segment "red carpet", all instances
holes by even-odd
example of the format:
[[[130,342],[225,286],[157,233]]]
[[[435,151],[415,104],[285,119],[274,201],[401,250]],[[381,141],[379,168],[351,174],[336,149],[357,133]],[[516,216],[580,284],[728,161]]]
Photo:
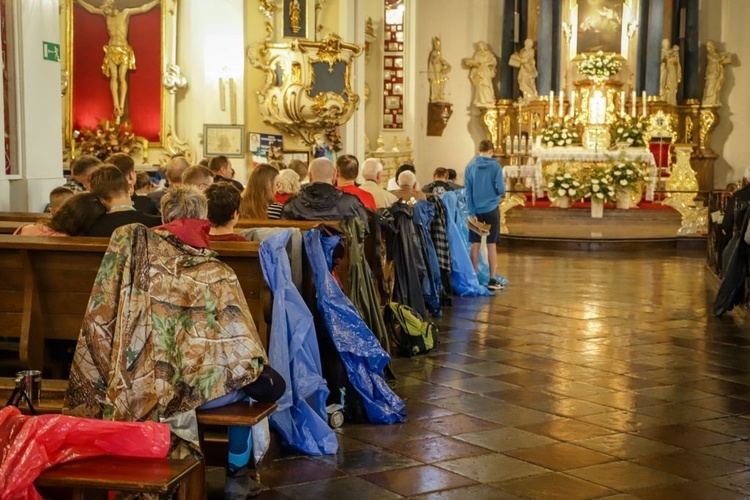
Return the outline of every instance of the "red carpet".
[[[525,207],[518,207],[523,208],[558,209],[560,208],[551,206],[551,202],[546,198],[538,198],[535,204],[532,204],[530,197],[527,197],[527,202]],[[638,209],[647,210],[673,210],[670,206],[663,205],[659,202],[650,202],[643,200],[637,206]],[[569,209],[590,209],[591,203],[587,201],[580,201],[569,204]],[[605,209],[612,209],[616,208],[615,203],[605,203]]]

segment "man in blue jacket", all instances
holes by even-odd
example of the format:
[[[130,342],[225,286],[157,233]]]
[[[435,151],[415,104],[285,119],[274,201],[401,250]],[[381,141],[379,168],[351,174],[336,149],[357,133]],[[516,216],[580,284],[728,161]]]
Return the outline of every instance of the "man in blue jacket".
[[[490,280],[487,286],[490,290],[497,290],[503,287],[496,278],[496,245],[499,241],[500,231],[500,218],[499,205],[502,195],[506,192],[501,166],[498,161],[493,158],[494,148],[490,140],[482,140],[479,145],[479,153],[466,168],[465,175],[465,196],[470,217],[475,217],[480,222],[490,225],[490,230],[487,240],[488,259]],[[471,245],[471,259],[475,269],[477,269],[481,239],[480,235],[473,231],[469,231],[469,238]]]

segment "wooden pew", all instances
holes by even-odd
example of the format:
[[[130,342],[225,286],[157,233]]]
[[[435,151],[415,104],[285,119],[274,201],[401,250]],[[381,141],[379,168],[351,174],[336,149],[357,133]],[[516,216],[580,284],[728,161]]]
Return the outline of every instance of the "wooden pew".
[[[48,213],[22,212],[0,212],[0,221],[18,221],[28,223],[32,223],[37,221],[41,219],[49,218],[51,215]]]
[[[105,238],[72,237],[68,238],[0,235],[0,302],[0,331],[4,337],[19,338],[19,357],[25,365],[35,368],[43,367],[45,339],[77,340],[96,274],[109,241]],[[267,345],[271,305],[270,291],[264,282],[258,256],[258,243],[217,242],[213,247],[221,260],[233,268],[242,287],[262,341]]]
[[[4,221],[0,220],[0,234],[12,234],[21,226],[28,224],[27,222],[19,221]]]

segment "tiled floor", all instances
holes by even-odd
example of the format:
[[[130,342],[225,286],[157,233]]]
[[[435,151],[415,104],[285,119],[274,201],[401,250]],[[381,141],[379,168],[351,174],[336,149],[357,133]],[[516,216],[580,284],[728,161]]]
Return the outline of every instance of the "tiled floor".
[[[261,478],[267,489],[260,498],[355,498],[359,500],[396,498],[453,499],[559,498],[734,499],[750,497],[750,338],[743,315],[735,311],[718,320],[709,313],[716,286],[704,265],[704,253],[696,251],[581,252],[518,250],[500,255],[499,270],[510,279],[510,287],[490,298],[459,298],[439,323],[442,336],[441,348],[427,356],[393,361],[400,378],[398,393],[407,401],[408,422],[394,426],[346,425],[339,430],[340,448],[337,456],[317,457],[284,456],[269,460]]]

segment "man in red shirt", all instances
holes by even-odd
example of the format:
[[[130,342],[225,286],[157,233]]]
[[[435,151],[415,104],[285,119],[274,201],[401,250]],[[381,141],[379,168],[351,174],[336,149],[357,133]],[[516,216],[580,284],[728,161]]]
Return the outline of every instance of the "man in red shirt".
[[[336,163],[337,177],[337,189],[356,196],[368,210],[376,210],[376,204],[374,198],[371,193],[361,189],[354,184],[359,172],[359,164],[357,158],[352,155],[343,155],[338,158]]]

